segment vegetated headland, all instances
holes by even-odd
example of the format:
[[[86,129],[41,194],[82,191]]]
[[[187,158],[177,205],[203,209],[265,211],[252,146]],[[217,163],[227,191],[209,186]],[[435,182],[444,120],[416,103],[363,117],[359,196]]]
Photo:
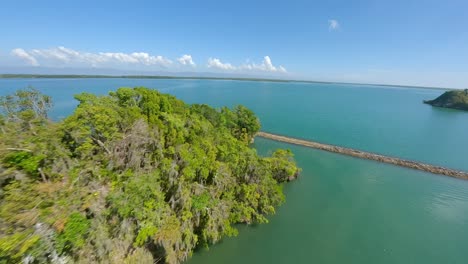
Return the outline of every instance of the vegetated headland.
[[[220,241],[223,237],[237,235],[237,224],[268,223],[268,215],[275,214],[275,208],[284,202],[282,183],[295,179],[300,171],[289,150],[277,150],[267,157],[259,155],[249,144],[260,127],[260,122],[251,110],[243,106],[216,109],[204,104],[188,104],[170,95],[142,87],[132,88],[121,88],[105,96],[83,93],[75,96],[78,105],[72,114],[62,120],[53,121],[48,118],[48,111],[52,106],[52,98],[32,88],[17,91],[13,94],[0,97],[0,263],[161,263],[178,264],[188,259],[196,248],[207,247]]]
[[[468,180],[468,172],[460,171],[434,165],[392,157],[369,152],[327,144],[284,136],[265,132],[258,132],[256,136],[296,145],[308,147],[317,149],[341,154],[381,162],[409,168],[423,171],[435,174],[438,174]]]
[[[447,91],[435,99],[434,100],[430,100],[422,101],[426,104],[428,104],[437,107],[449,108],[454,109],[468,111],[468,89],[463,89],[465,90],[457,90]]]

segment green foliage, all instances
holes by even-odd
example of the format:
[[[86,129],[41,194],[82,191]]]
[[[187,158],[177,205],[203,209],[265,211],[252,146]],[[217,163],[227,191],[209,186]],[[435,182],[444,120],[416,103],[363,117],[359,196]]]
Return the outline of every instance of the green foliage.
[[[44,112],[51,104],[50,99],[33,90],[21,91],[12,96],[1,99],[0,168],[1,185],[0,200],[0,262],[19,262],[27,259],[39,262],[50,262],[51,258],[81,262],[132,263],[163,261],[167,263],[179,263],[189,258],[195,248],[214,244],[223,237],[238,234],[233,225],[240,223],[265,223],[267,219],[284,200],[281,183],[293,179],[298,173],[291,151],[279,150],[270,157],[259,157],[249,144],[260,127],[259,121],[252,111],[244,107],[214,109],[206,105],[188,105],[172,96],[142,87],[132,88],[121,88],[107,96],[98,96],[86,93],[76,95],[79,104],[74,113],[61,122],[55,123],[47,120]]]
[[[297,177],[299,170],[296,166],[293,160],[293,153],[289,150],[278,149],[274,152],[271,158],[269,158],[270,166],[272,168],[272,172],[273,178],[279,182],[283,182],[286,181],[291,180]]]
[[[5,167],[16,167],[19,169],[23,170],[28,174],[36,176],[38,173],[38,169],[41,163],[45,157],[42,155],[33,155],[32,153],[24,151],[18,151],[5,155],[3,161]]]
[[[85,240],[90,224],[88,219],[80,213],[76,212],[72,212],[68,218],[63,231],[58,235],[57,240],[57,247],[61,252],[65,252],[69,251],[73,249],[75,250],[81,247],[85,244]]]
[[[243,106],[239,105],[234,109],[235,117],[234,121],[236,125],[234,129],[236,137],[247,142],[249,142],[260,129],[260,123],[258,119],[253,112],[249,109]]]
[[[228,108],[224,107],[219,111],[216,110],[207,105],[202,105],[196,104],[191,106],[191,111],[201,115],[209,121],[210,121],[213,126],[217,127],[221,127],[228,128],[232,135],[236,138],[246,143],[250,143],[255,135],[260,129],[260,122],[253,112],[249,109],[241,105],[235,107],[233,111]]]
[[[20,262],[22,257],[32,249],[36,246],[39,241],[40,237],[38,235],[34,235],[30,230],[27,230],[22,232],[18,232],[11,235],[4,236],[0,238],[0,263],[15,263]]]
[[[192,206],[196,211],[200,211],[208,207],[208,206],[210,202],[210,198],[209,194],[205,192],[206,193],[204,193],[200,195],[196,195],[193,197],[192,198]]]

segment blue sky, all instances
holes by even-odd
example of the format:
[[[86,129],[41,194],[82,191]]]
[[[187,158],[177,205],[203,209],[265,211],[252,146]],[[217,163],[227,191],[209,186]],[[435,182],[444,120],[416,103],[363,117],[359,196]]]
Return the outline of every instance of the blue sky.
[[[191,72],[208,72],[255,76],[271,76],[281,78],[418,85],[468,88],[468,0],[435,1],[431,0],[403,0],[319,1],[294,0],[284,1],[219,1],[140,1],[136,0],[128,1],[39,1],[3,0],[0,9],[0,65],[4,69],[32,66],[36,68],[109,68],[144,71]]]

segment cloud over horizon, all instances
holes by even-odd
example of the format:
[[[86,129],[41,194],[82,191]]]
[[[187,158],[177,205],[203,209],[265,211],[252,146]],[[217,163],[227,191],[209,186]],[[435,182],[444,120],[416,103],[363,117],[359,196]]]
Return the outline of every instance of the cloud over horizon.
[[[280,73],[285,73],[288,71],[282,66],[273,66],[270,56],[265,56],[261,64],[249,63],[243,64],[239,66],[234,66],[229,63],[223,63],[220,59],[216,58],[209,58],[208,61],[207,67],[221,70],[240,71],[252,71]]]
[[[201,65],[201,69],[196,65],[191,54],[185,54],[173,60],[160,55],[153,55],[146,52],[133,52],[129,53],[117,52],[84,52],[60,46],[54,48],[25,50],[21,48],[16,48],[10,51],[13,61],[35,67],[57,67],[62,68],[66,67],[75,68],[109,68],[124,69],[147,70],[172,70],[176,71],[187,66],[191,67],[195,70],[209,69],[240,73],[275,73],[279,74],[287,72],[286,68],[281,65],[274,65],[270,57],[265,55],[260,63],[256,63],[248,61],[244,64],[236,65],[226,62],[221,61],[219,58],[209,57],[206,65]]]
[[[182,55],[179,59],[178,57],[177,61],[182,65],[196,66],[194,65],[196,65],[192,58],[192,56],[187,54]]]
[[[13,49],[11,52],[12,55],[17,57],[21,59],[31,66],[39,66],[39,64],[36,59],[24,50],[20,48],[15,48],[17,49]]]
[[[118,64],[123,65],[138,65],[168,67],[174,62],[162,56],[154,56],[144,52],[123,53],[121,52],[102,52],[96,53],[86,52],[82,52],[60,46],[59,47],[47,49],[34,49],[29,51],[19,48],[12,50],[12,54],[33,66],[38,66],[42,65],[47,66],[85,66],[98,67]]]
[[[241,65],[240,69],[255,70],[270,72],[274,72],[285,73],[288,71],[282,66],[275,66],[273,65],[270,57],[269,56],[265,56],[261,64],[257,64],[253,63]]]
[[[210,68],[225,70],[234,70],[237,68],[228,63],[223,63],[217,58],[209,58],[208,61],[207,67]]]

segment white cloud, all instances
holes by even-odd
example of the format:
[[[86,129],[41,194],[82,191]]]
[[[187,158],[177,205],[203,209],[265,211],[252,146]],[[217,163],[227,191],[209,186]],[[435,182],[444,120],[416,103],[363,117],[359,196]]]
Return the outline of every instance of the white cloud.
[[[103,53],[102,52],[96,55],[92,54],[91,58],[99,62],[114,62],[130,64],[141,64],[149,66],[150,65],[155,65],[167,67],[173,63],[172,61],[159,55],[157,56],[153,56],[147,53],[141,52],[136,52],[128,54],[124,53],[111,53],[109,52]]]
[[[234,70],[237,68],[228,63],[223,63],[217,58],[209,58],[207,67],[210,68],[220,69],[225,70]]]
[[[177,59],[177,60],[180,64],[185,65],[195,66],[195,64],[193,60],[191,55],[188,55],[186,54],[184,55]]]
[[[55,48],[26,50],[19,48],[11,50],[12,56],[20,59],[33,66],[56,67],[76,67],[113,68],[120,69],[131,68],[136,70],[168,68],[177,69],[178,65],[195,67],[196,65],[191,54],[185,54],[180,57],[175,59],[176,64],[171,60],[159,55],[154,55],[144,52],[134,52],[130,53],[116,52],[84,52],[60,46]],[[274,65],[269,56],[265,56],[259,64],[249,61],[240,65],[234,65],[227,62],[223,62],[218,58],[209,58],[206,67],[210,69],[235,72],[240,73],[254,72],[261,73],[286,73],[287,71],[282,65]]]
[[[276,72],[285,73],[288,71],[282,66],[275,66],[273,65],[270,57],[269,56],[265,56],[261,64],[250,63],[242,65],[240,68],[242,69],[251,70],[255,70],[269,72]]]
[[[98,53],[82,52],[63,47],[55,47],[57,48],[45,49],[34,49],[29,52],[27,52],[21,49],[16,49],[11,51],[17,56],[29,61],[32,65],[33,61],[37,66],[39,61],[45,65],[61,66],[65,65],[70,66],[91,66],[95,67],[104,66],[114,66],[115,64],[151,66],[152,65],[166,67],[172,64],[172,61],[161,56],[154,56],[144,52],[123,53],[119,52],[100,52]]]
[[[234,66],[229,63],[223,63],[220,59],[214,58],[209,58],[207,66],[208,68],[212,68],[231,71],[247,71],[268,72],[285,73],[288,71],[282,66],[274,66],[269,56],[265,56],[261,64],[250,63],[248,62],[245,64],[238,66]]]
[[[18,49],[14,49],[10,52],[15,56],[18,57],[26,62],[30,65],[35,66],[39,66],[39,65],[38,61],[34,57],[24,50],[20,48],[16,48]]]
[[[329,21],[328,19],[329,29],[331,31],[336,30],[340,28],[340,25],[338,21],[334,19],[330,19]]]

